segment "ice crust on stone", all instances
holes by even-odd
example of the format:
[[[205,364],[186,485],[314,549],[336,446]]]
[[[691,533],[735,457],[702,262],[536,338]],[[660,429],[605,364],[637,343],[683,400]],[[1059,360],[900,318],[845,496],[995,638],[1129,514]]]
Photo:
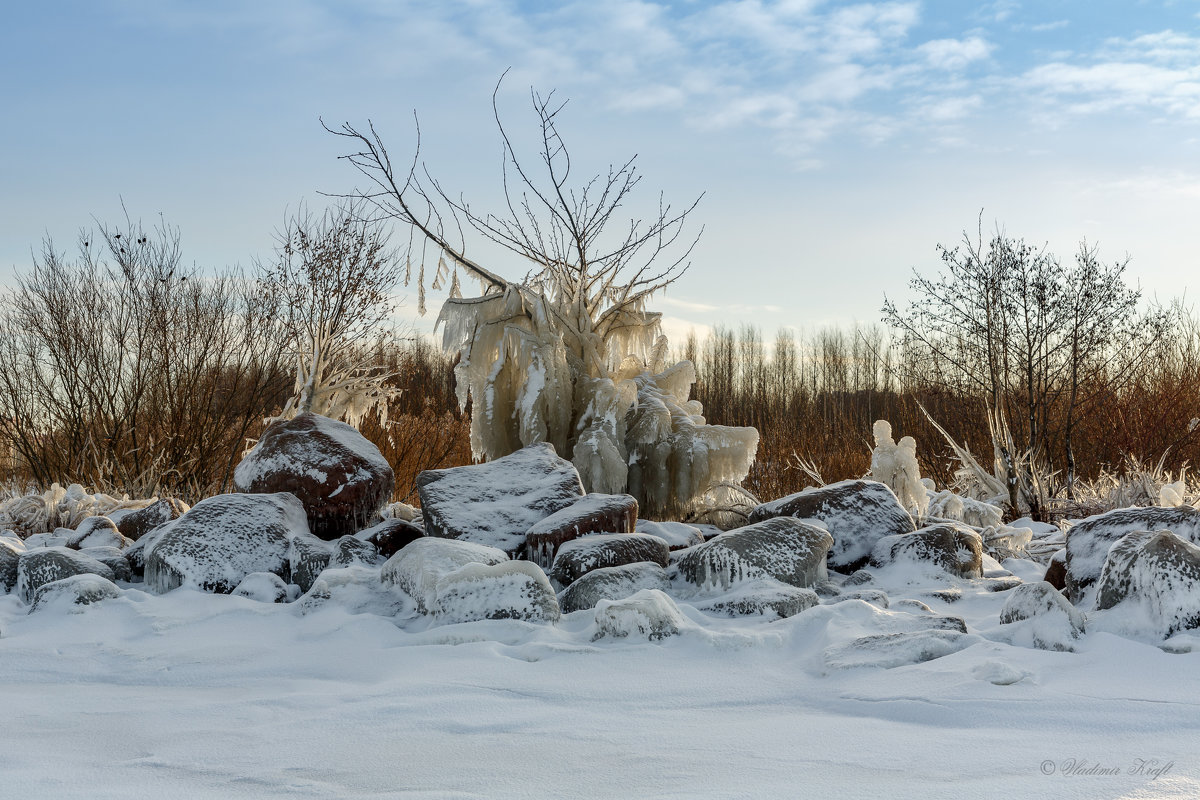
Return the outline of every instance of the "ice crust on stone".
[[[777,517],[730,531],[680,553],[677,562],[680,574],[686,581],[706,591],[726,590],[738,582],[769,578],[800,587],[810,587],[827,577],[826,556],[833,541],[829,533],[823,529],[790,517]]]
[[[585,494],[578,474],[572,463],[557,456],[552,444],[542,443],[526,447],[491,462],[422,472],[417,478],[426,534],[431,537],[458,539],[500,549],[513,556],[523,550],[527,531],[536,523],[578,501]]]
[[[653,562],[664,568],[669,564],[670,553],[666,543],[657,537],[644,534],[596,534],[569,541],[560,548],[550,571],[550,577],[561,586],[566,587],[594,569],[618,566],[640,562]]]
[[[381,581],[396,586],[413,598],[422,613],[431,613],[437,603],[439,581],[471,563],[494,565],[510,560],[508,554],[501,550],[472,542],[434,537],[426,537],[412,542],[394,555],[381,568]]]
[[[83,547],[79,552],[108,566],[113,572],[113,580],[131,582],[134,577],[131,566],[123,550],[110,546]]]
[[[672,551],[685,549],[704,542],[705,537],[700,528],[680,522],[664,521],[654,521],[643,519],[638,519],[635,526],[635,531],[659,537],[664,540]]]
[[[888,669],[925,662],[954,653],[980,641],[980,637],[951,630],[927,630],[914,632],[881,634],[860,637],[848,643],[827,647],[824,652],[825,663],[831,668],[840,669],[871,667]]]
[[[288,587],[284,580],[274,573],[266,572],[255,572],[248,575],[239,583],[231,594],[266,603],[283,603],[289,599]]]
[[[38,589],[45,584],[75,575],[86,574],[98,575],[110,581],[114,579],[114,574],[108,566],[97,560],[79,552],[62,546],[55,546],[25,551],[19,558],[17,572],[17,590],[26,603],[32,603]]]
[[[568,506],[533,524],[526,533],[525,558],[545,568],[551,564],[560,546],[564,543],[585,535],[596,533],[633,533],[639,508],[636,499],[627,494],[611,494],[589,493]]]
[[[600,600],[622,600],[644,589],[670,590],[670,582],[662,566],[653,562],[638,562],[619,566],[599,568],[588,572],[565,588],[559,595],[560,610],[563,614],[594,608]]]
[[[122,592],[114,583],[101,575],[86,573],[80,573],[43,584],[36,591],[28,613],[57,607],[74,612],[82,611],[83,607],[108,599],[120,598]]]
[[[816,488],[811,488],[758,506],[749,516],[750,523],[783,516],[820,520],[834,539],[828,557],[828,565],[837,570],[851,572],[866,563],[876,542],[885,536],[913,532],[915,528],[912,518],[903,508],[890,488],[877,481],[847,480]]]
[[[273,494],[224,494],[202,500],[181,517],[160,527],[150,535],[151,540],[144,546],[145,582],[150,591],[161,594],[182,586],[218,593],[230,593],[249,573],[272,572],[286,579],[290,575],[288,557],[292,537],[309,533],[304,507],[294,495],[282,492]]]
[[[873,547],[869,563],[874,567],[882,567],[902,562],[933,566],[961,578],[982,578],[982,540],[979,534],[968,528],[951,524],[936,524],[911,533],[888,536],[881,539]]]
[[[1015,629],[1010,633],[1012,643],[1045,650],[1062,651],[1071,651],[1086,629],[1085,616],[1067,601],[1060,592],[1045,581],[1018,586],[1010,591],[999,618],[1000,625],[1012,625]]]
[[[1126,634],[1142,638],[1166,638],[1179,631],[1200,628],[1200,547],[1168,531],[1130,533],[1118,540],[1111,548],[1097,584],[1096,605],[1097,610],[1113,609],[1106,615],[1115,618],[1108,626],[1121,628]]]
[[[746,616],[762,616],[781,619],[791,617],[819,604],[820,600],[816,592],[811,589],[799,587],[768,579],[762,579],[735,584],[727,593],[694,601],[699,609],[707,612],[731,617]]]
[[[929,498],[927,514],[930,519],[955,521],[979,528],[986,528],[990,526],[1002,526],[1003,509],[996,505],[961,495],[947,489],[932,494]]]
[[[442,623],[456,623],[483,620],[511,619],[532,622],[553,622],[559,618],[560,610],[555,593],[546,575],[537,565],[527,561],[504,561],[493,564],[475,562],[467,564],[439,579],[436,586],[436,598],[431,609],[434,619]]]
[[[655,589],[643,589],[622,600],[599,600],[595,608],[595,639],[610,638],[622,639],[631,638],[657,641],[679,634],[689,624],[675,602],[665,592]]]

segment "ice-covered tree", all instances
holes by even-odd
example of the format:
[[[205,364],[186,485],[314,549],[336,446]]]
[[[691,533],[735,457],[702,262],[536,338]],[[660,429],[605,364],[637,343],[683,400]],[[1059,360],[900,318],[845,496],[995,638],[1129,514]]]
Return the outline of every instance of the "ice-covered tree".
[[[492,106],[503,148],[504,215],[478,214],[464,199],[453,200],[419,162],[420,129],[412,160],[397,170],[373,124],[364,133],[347,123],[331,132],[351,140],[359,150],[343,156],[371,182],[360,194],[384,216],[410,229],[409,278],[416,282],[422,310],[426,288],[450,287],[438,320],[446,349],[456,353],[459,401],[472,403],[471,442],[476,458],[494,459],[531,443],[547,441],[576,464],[589,491],[630,492],[638,498],[645,516],[681,516],[727,498],[713,495],[735,492],[754,459],[759,436],[755,429],[706,425],[699,402],[689,398],[697,373],[689,361],[668,365],[659,314],[647,310],[647,301],[683,274],[698,237],[685,236],[686,220],[700,199],[678,211],[660,197],[655,214],[626,222],[618,215],[641,180],[633,158],[579,183],[573,179],[571,155],[557,127],[565,102],[531,91],[537,136],[536,157],[520,158],[497,106],[498,83]],[[467,235],[499,245],[523,259],[530,271],[520,280],[506,279],[467,256]],[[460,276],[478,281],[481,294],[463,298]]]

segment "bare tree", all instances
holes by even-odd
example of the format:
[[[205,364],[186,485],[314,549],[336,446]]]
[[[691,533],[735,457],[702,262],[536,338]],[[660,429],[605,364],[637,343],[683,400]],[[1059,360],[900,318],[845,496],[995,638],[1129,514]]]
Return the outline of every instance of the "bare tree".
[[[359,149],[343,157],[370,182],[360,194],[381,216],[399,222],[410,230],[409,263],[417,259],[420,306],[424,308],[425,264],[437,257],[430,289],[450,281],[449,296],[439,316],[446,349],[458,353],[460,403],[472,398],[472,449],[477,457],[495,458],[531,442],[548,441],[574,461],[592,491],[632,491],[650,514],[684,513],[713,487],[743,478],[753,458],[758,436],[749,429],[719,429],[704,425],[697,403],[688,400],[696,370],[686,361],[667,369],[659,314],[646,311],[648,298],[681,277],[699,236],[685,237],[686,221],[700,199],[677,211],[660,196],[656,212],[644,219],[618,217],[641,180],[635,157],[579,183],[573,177],[571,156],[558,127],[565,101],[530,91],[539,139],[532,162],[520,156],[498,109],[499,82],[492,96],[493,112],[503,147],[502,174],[506,207],[505,214],[477,213],[465,199],[453,199],[420,163],[420,128],[412,160],[397,170],[373,124],[364,132],[347,123],[329,132],[348,139]],[[468,233],[501,246],[530,263],[530,272],[521,281],[506,279],[467,256]],[[462,298],[459,271],[480,282],[482,296]]]

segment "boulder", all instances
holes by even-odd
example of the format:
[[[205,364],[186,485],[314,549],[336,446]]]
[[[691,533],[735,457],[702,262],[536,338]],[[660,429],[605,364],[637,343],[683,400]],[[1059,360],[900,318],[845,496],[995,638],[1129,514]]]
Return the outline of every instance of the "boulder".
[[[1096,607],[1100,610],[1126,607],[1146,629],[1137,631],[1150,636],[1165,638],[1179,631],[1200,628],[1200,547],[1168,531],[1130,533],[1118,540],[1110,550],[1097,584]]]
[[[567,542],[559,550],[549,574],[562,587],[568,586],[591,570],[641,562],[653,562],[664,568],[669,565],[669,550],[667,544],[657,537],[644,534],[629,533],[625,534],[594,534]]]
[[[675,551],[682,550],[704,542],[706,538],[699,527],[679,522],[666,521],[662,522],[638,519],[634,531],[656,536],[666,541],[670,550]]]
[[[833,541],[827,531],[794,518],[778,517],[729,531],[682,552],[678,561],[680,575],[689,582],[705,589],[727,589],[737,581],[772,578],[797,587],[810,587],[827,578],[826,557]]]
[[[768,616],[782,619],[793,616],[820,603],[819,598],[815,591],[769,580],[747,582],[736,585],[727,593],[706,601],[697,606],[700,610],[731,617],[748,616]]]
[[[329,566],[333,556],[333,548],[329,543],[309,533],[304,533],[291,537],[288,555],[291,582],[297,585],[302,593],[308,592],[319,575]]]
[[[532,622],[554,622],[560,617],[560,611],[556,596],[544,572],[537,565],[527,561],[503,561],[495,564],[469,563],[446,575],[438,581],[431,615],[441,623],[457,623],[484,620],[510,619]]]
[[[1066,584],[1066,568],[1065,564],[1066,552],[1065,548],[1054,553],[1049,562],[1043,580],[1051,585],[1057,590],[1061,592],[1065,590]]]
[[[414,611],[412,599],[394,586],[380,581],[380,569],[359,565],[345,567],[332,566],[320,574],[308,592],[295,603],[296,610],[302,614],[310,614],[328,608],[334,608],[350,614],[370,614],[382,617],[411,617]]]
[[[679,634],[686,624],[686,620],[676,604],[666,593],[656,589],[644,589],[622,600],[600,600],[595,607],[595,617],[596,631],[592,640],[604,638],[637,638],[655,641]]]
[[[379,552],[374,544],[357,538],[353,536],[343,536],[334,543],[332,563],[340,567],[355,565],[374,566],[378,564],[379,558]]]
[[[1090,517],[1075,524],[1066,532],[1065,583],[1065,595],[1073,604],[1080,605],[1099,578],[1110,549],[1115,542],[1129,533],[1169,530],[1179,537],[1194,544],[1200,544],[1200,510],[1188,506],[1171,507],[1143,507],[1119,509]]]
[[[382,557],[389,558],[409,543],[425,536],[425,531],[421,526],[412,522],[397,518],[383,520],[384,521],[370,528],[365,529],[355,534],[357,538],[371,543],[375,546]]]
[[[75,530],[67,539],[66,546],[70,548],[79,550],[95,547],[113,547],[119,549],[123,549],[134,542],[121,534],[115,523],[106,516],[92,516],[84,519]]]
[[[831,604],[852,600],[861,600],[882,609],[888,609],[891,601],[885,591],[874,589],[857,589],[855,590],[842,592],[830,598],[826,603]]]
[[[24,539],[24,543],[27,550],[51,547],[65,547],[70,537],[71,531],[64,529],[59,530],[65,530],[63,534],[55,532],[49,532],[34,534],[29,536]]]
[[[18,563],[17,590],[26,603],[32,603],[39,588],[46,584],[76,575],[88,574],[100,576],[110,581],[114,579],[114,574],[109,567],[93,558],[64,546],[56,546],[29,550],[20,555]]]
[[[534,523],[526,533],[524,557],[546,569],[552,564],[560,546],[587,534],[600,533],[634,533],[638,510],[637,500],[630,495],[613,495],[590,492],[568,506]]]
[[[248,575],[255,572],[272,572],[287,581],[290,575],[289,558],[291,538],[309,533],[304,507],[293,494],[281,492],[273,494],[227,494],[204,499],[180,518],[158,528],[145,548],[145,582],[150,591],[164,593],[183,586],[215,593],[229,593]]]
[[[498,549],[512,555],[523,553],[527,531],[536,523],[576,502],[584,493],[579,475],[572,463],[557,456],[551,443],[542,443],[529,446],[491,462],[422,472],[416,477],[427,537],[458,539]]]
[[[999,621],[1002,625],[1020,625],[1020,629],[1013,636],[1013,643],[1031,646],[1038,649],[1057,651],[1072,651],[1074,642],[1085,632],[1085,617],[1050,583],[1044,581],[1020,585],[1011,591],[1000,614]]]
[[[411,543],[389,559],[380,569],[380,578],[383,583],[396,586],[412,597],[421,613],[431,613],[436,605],[439,582],[448,575],[469,564],[476,563],[492,565],[508,561],[510,557],[503,551],[475,543],[432,537],[424,537]]]
[[[559,605],[563,614],[594,608],[600,600],[622,600],[644,589],[668,590],[670,585],[666,572],[660,564],[653,562],[640,562],[618,566],[599,568],[588,572],[572,583],[559,594]]]
[[[123,551],[117,547],[109,546],[83,547],[79,552],[97,560],[109,567],[112,571],[114,576],[113,580],[129,582],[133,581],[133,574],[131,566]]]
[[[0,538],[0,585],[6,593],[12,591],[17,584],[18,572],[18,565],[21,554],[25,552],[25,547],[23,543],[6,538]]]
[[[903,562],[933,565],[957,577],[966,578],[981,578],[983,549],[981,535],[970,529],[950,523],[932,525],[915,532],[884,537],[875,544],[870,557],[870,565],[877,568]]]
[[[53,606],[64,606],[73,611],[80,611],[78,607],[92,604],[107,599],[120,598],[121,590],[109,580],[97,574],[80,573],[43,584],[36,590],[29,613],[41,610]]]
[[[785,516],[820,520],[834,540],[827,559],[828,567],[848,574],[865,565],[876,542],[886,536],[908,533],[916,530],[912,518],[903,508],[890,488],[881,482],[865,480],[847,480],[816,488],[812,488],[759,506],[751,512],[749,521],[753,523],[772,518]]]
[[[979,641],[980,637],[953,630],[920,630],[922,631],[890,633],[860,637],[844,644],[830,646],[823,651],[827,667],[844,669],[861,667],[892,668],[924,662],[951,654]]]
[[[298,497],[303,505],[312,534],[329,541],[353,533],[377,522],[395,487],[393,470],[378,448],[351,426],[321,415],[304,412],[291,419],[275,421],[263,433],[257,444],[240,462],[234,473],[234,487],[239,492],[259,494],[289,492]]]
[[[116,523],[118,529],[126,538],[136,542],[159,526],[178,518],[188,511],[189,507],[181,501],[173,498],[164,498],[144,508],[124,513]]]
[[[287,584],[278,575],[268,572],[255,572],[246,576],[233,591],[232,595],[244,597],[261,602],[274,604],[287,602],[289,594]]]

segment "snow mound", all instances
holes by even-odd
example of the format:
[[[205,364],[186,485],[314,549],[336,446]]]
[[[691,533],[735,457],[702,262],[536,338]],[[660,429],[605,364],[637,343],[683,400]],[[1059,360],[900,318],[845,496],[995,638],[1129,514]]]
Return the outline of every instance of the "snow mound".
[[[660,564],[652,562],[639,562],[617,566],[597,568],[588,572],[569,585],[558,595],[562,614],[594,608],[600,600],[619,600],[624,599],[644,589],[655,589],[666,592],[671,586],[666,572]]]
[[[1177,536],[1194,544],[1200,544],[1200,510],[1186,506],[1173,508],[1143,507],[1119,509],[1086,518],[1068,529],[1066,537],[1066,597],[1075,605],[1085,605],[1091,594],[1090,590],[1099,578],[1110,549],[1117,540],[1130,533],[1169,530]]]
[[[17,586],[18,592],[26,603],[32,603],[39,588],[45,584],[76,575],[85,574],[98,575],[110,581],[114,579],[114,574],[109,567],[97,560],[79,552],[62,546],[56,546],[27,551],[20,555],[18,563]]]
[[[963,578],[979,578],[983,577],[982,560],[982,541],[979,534],[967,528],[950,524],[936,524],[915,532],[881,538],[872,549],[869,563],[874,567],[882,567],[903,562],[934,566],[955,576]]]
[[[1106,621],[1106,627],[1120,627],[1134,637],[1164,639],[1177,632],[1200,627],[1200,548],[1168,531],[1130,533],[1118,540],[1111,548],[1099,579],[1096,606],[1098,610],[1112,609],[1113,622]]]
[[[160,527],[144,547],[145,579],[148,590],[161,594],[182,586],[218,593],[230,593],[249,573],[272,572],[286,579],[290,573],[288,559],[291,538],[308,533],[307,517],[299,500],[288,492],[271,494],[226,494],[205,499],[179,518]]]
[[[851,572],[865,564],[875,543],[885,536],[914,532],[915,528],[912,518],[887,486],[877,481],[847,480],[816,488],[811,488],[758,506],[750,515],[749,521],[753,523],[772,518],[787,516],[821,521],[834,540],[828,555],[828,567],[845,572]]]
[[[106,516],[92,516],[84,519],[71,535],[67,538],[66,546],[78,550],[94,547],[113,547],[122,549],[133,543],[120,533],[115,523]]]
[[[43,584],[36,591],[29,613],[50,608],[58,608],[78,612],[85,606],[107,599],[114,599],[121,596],[121,590],[107,578],[95,574],[81,573]]]
[[[632,533],[637,520],[638,506],[636,499],[630,495],[590,493],[564,508],[539,521],[530,527],[526,535],[525,558],[545,568],[552,564],[560,546],[587,534],[602,533]]]
[[[1072,651],[1076,640],[1084,633],[1086,626],[1084,615],[1068,602],[1057,589],[1046,581],[1018,586],[1010,592],[999,617],[1000,625],[1014,625],[1015,629],[1010,634],[1010,641],[1014,644],[1055,651]]]
[[[432,611],[434,619],[443,623],[454,623],[509,619],[533,622],[554,622],[561,616],[556,596],[545,573],[535,563],[524,561],[505,561],[495,564],[470,563],[445,576],[437,582],[436,599]]]
[[[827,577],[826,556],[833,541],[829,533],[822,529],[794,518],[778,517],[730,531],[680,553],[678,564],[680,575],[687,581],[705,590],[726,589],[739,581],[771,578],[799,587],[810,587]]]
[[[299,614],[306,615],[319,611],[332,609],[351,614],[371,614],[389,618],[414,617],[416,609],[410,596],[396,589],[393,585],[381,580],[380,569],[361,565],[328,568],[317,578],[308,592],[303,595],[295,605]]]
[[[508,554],[498,549],[470,542],[432,537],[424,537],[411,543],[393,556],[381,567],[380,576],[384,583],[396,586],[413,598],[420,613],[431,613],[437,604],[438,584],[443,578],[472,563],[495,565],[509,560]]]
[[[596,631],[592,640],[604,638],[634,638],[656,641],[679,634],[687,625],[687,621],[671,597],[658,589],[644,589],[623,600],[600,600],[595,607],[595,619]]]
[[[860,589],[839,593],[826,601],[827,605],[850,600],[860,600],[871,604],[885,610],[890,607],[890,600],[886,592],[876,589]]]
[[[284,603],[290,598],[287,584],[276,574],[269,572],[255,572],[248,575],[239,583],[231,594],[266,603]]]
[[[913,632],[880,634],[860,637],[843,644],[833,645],[824,649],[824,658],[827,666],[834,669],[842,669],[868,667],[888,669],[925,662],[952,654],[982,640],[979,636],[946,630],[926,630]]]
[[[1002,525],[1003,509],[998,506],[979,500],[963,496],[947,489],[930,495],[927,513],[931,519],[956,521],[978,528],[997,527]]]
[[[696,607],[703,611],[731,617],[752,616],[767,616],[781,619],[791,617],[819,604],[819,598],[815,591],[771,580],[757,580],[737,584],[728,592],[705,600]]]
[[[418,474],[417,483],[424,519],[424,527],[428,536],[463,540],[499,549],[512,555],[523,551],[527,531],[536,523],[576,502],[584,493],[578,472],[570,462],[557,456],[552,445],[540,442],[490,462],[438,470],[428,470]]]
[[[704,542],[706,538],[699,527],[679,522],[664,521],[663,522],[640,519],[636,521],[635,532],[656,536],[667,542],[669,549],[673,551],[685,549]]]
[[[287,420],[279,420],[271,424],[234,471],[234,487],[240,492],[267,494],[286,491],[295,495],[302,502],[312,534],[330,540],[353,533],[377,521],[396,486],[393,470],[376,446],[350,425],[321,415],[305,412]]]
[[[630,533],[626,534],[595,534],[572,540],[562,545],[554,559],[549,576],[562,587],[568,586],[590,571],[601,568],[618,566],[640,562],[653,562],[662,567],[668,566],[670,557],[667,543],[657,537],[644,534]]]

